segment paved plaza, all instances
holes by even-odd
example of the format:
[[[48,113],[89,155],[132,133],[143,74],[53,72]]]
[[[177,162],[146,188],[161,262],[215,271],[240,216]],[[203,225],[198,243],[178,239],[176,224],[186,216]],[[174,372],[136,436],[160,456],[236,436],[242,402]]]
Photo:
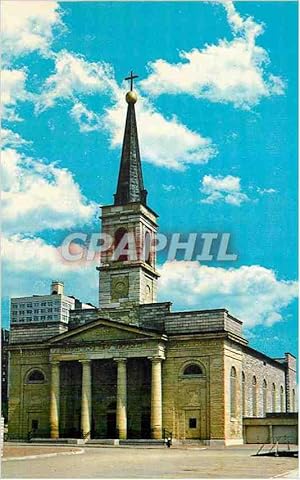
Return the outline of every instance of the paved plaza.
[[[254,457],[258,447],[246,445],[237,447],[217,448],[193,447],[173,447],[169,449],[161,447],[144,448],[126,447],[94,447],[74,448],[38,446],[20,446],[15,447],[19,452],[19,456],[36,455],[36,458],[19,460],[10,458],[14,456],[6,452],[10,459],[3,462],[2,467],[2,478],[9,478],[271,478],[275,477],[296,478],[296,470],[298,466],[297,458],[275,457]],[[40,454],[49,456],[41,458]]]

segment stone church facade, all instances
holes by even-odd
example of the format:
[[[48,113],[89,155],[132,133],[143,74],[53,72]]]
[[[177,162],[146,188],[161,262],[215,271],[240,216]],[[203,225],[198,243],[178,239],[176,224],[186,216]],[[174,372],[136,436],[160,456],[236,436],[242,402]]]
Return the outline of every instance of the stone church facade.
[[[242,333],[242,323],[225,309],[172,312],[170,302],[156,302],[158,273],[156,269],[156,254],[153,240],[157,230],[157,214],[147,205],[147,193],[144,189],[135,114],[136,95],[132,90],[125,95],[128,106],[118,183],[113,205],[102,207],[102,231],[114,238],[113,246],[102,255],[99,270],[99,308],[70,309],[68,323],[31,322],[11,326],[10,338],[9,439],[27,439],[29,435],[57,438],[110,439],[161,439],[171,433],[174,439],[203,441],[208,444],[220,443],[227,445],[243,443],[243,417],[263,417],[268,412],[296,412],[296,382],[295,359],[290,353],[281,359],[273,359],[249,347]],[[127,248],[131,237],[135,240],[137,253],[132,259],[123,251],[117,257],[116,252],[121,244]]]

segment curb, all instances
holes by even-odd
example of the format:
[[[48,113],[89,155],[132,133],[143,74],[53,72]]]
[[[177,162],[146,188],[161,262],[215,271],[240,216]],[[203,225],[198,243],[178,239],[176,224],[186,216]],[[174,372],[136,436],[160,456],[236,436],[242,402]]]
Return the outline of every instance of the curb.
[[[283,473],[281,474],[276,475],[272,477],[270,477],[271,479],[278,478],[288,478],[295,479],[299,478],[299,473],[298,469],[294,469],[296,470],[291,470]]]
[[[2,458],[2,462],[11,461],[28,460],[43,458],[49,458],[59,456],[76,455],[83,454],[85,449],[81,449],[73,452],[61,452],[44,454],[36,455],[31,455],[19,457],[12,457]]]

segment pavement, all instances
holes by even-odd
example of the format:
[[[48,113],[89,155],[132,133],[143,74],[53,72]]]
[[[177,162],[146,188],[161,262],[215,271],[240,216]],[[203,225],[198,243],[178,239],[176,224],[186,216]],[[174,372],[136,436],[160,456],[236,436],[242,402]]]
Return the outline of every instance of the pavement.
[[[138,447],[116,447],[86,446],[82,448],[58,446],[43,446],[20,444],[18,445],[6,445],[4,461],[2,465],[2,478],[131,478],[218,478],[297,478],[298,459],[289,457],[254,457],[259,446],[251,445],[228,447],[189,447],[185,446],[176,448]]]

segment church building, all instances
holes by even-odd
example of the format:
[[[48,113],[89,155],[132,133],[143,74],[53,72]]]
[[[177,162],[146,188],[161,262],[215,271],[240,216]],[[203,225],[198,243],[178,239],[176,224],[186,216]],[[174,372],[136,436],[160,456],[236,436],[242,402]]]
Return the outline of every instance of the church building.
[[[296,385],[295,358],[287,352],[281,359],[271,358],[250,347],[242,332],[242,321],[231,315],[226,309],[173,312],[171,302],[157,302],[157,286],[159,275],[156,265],[155,240],[158,216],[149,205],[143,180],[135,111],[137,96],[132,89],[126,94],[127,114],[118,180],[113,204],[102,207],[102,232],[113,237],[112,247],[102,254],[99,269],[99,309],[87,304],[83,307],[60,292],[51,292],[58,298],[59,310],[69,303],[68,316],[41,317],[42,302],[30,320],[11,321],[9,352],[9,439],[25,440],[32,436],[55,439],[80,438],[86,441],[100,439],[114,439],[121,442],[131,439],[147,439],[160,440],[171,435],[174,440],[199,441],[208,444],[230,445],[243,443],[243,422],[245,418],[264,418],[267,413],[296,412]],[[39,295],[25,298],[22,308],[32,308],[32,298],[38,302]],[[136,255],[126,254],[131,239],[136,243]]]

